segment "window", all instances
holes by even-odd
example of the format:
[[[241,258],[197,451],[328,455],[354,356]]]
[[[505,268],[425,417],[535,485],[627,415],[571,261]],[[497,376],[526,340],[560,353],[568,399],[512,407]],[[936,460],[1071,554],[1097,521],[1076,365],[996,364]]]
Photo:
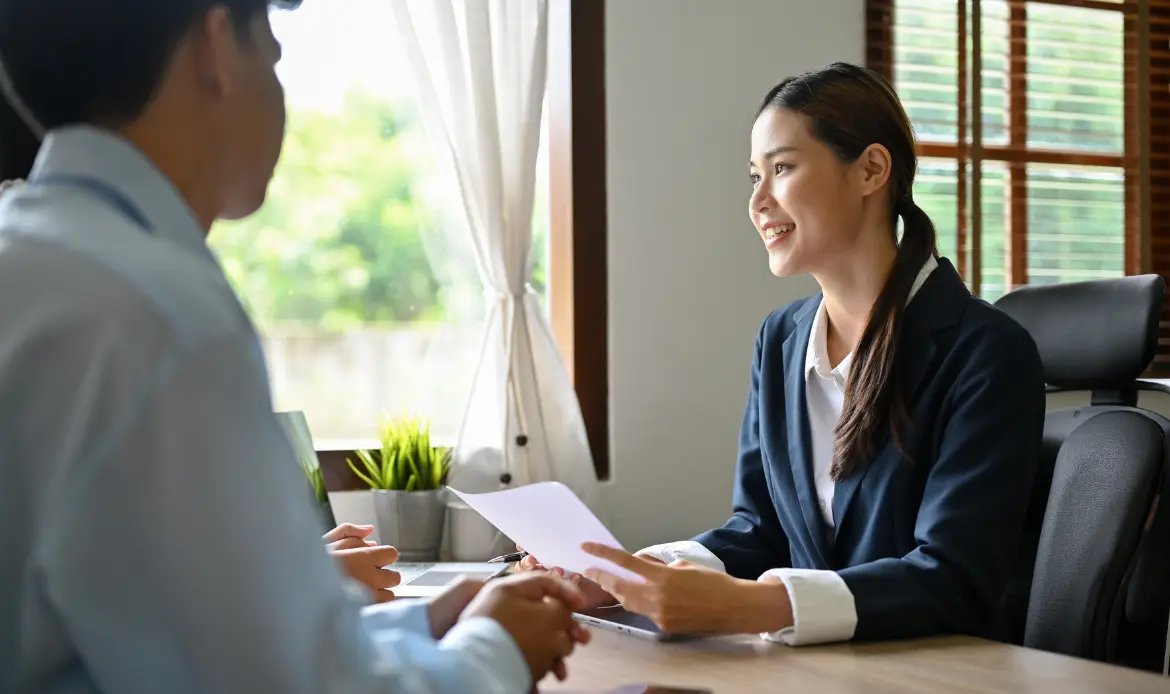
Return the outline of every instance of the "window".
[[[307,4],[295,13],[273,12],[272,21],[285,55],[278,69],[287,92],[288,124],[285,148],[263,209],[247,221],[219,224],[210,242],[260,332],[268,363],[275,408],[304,410],[318,444],[326,448],[353,448],[375,436],[378,416],[417,413],[428,417],[438,439],[455,441],[482,340],[484,299],[471,250],[452,246],[449,234],[439,233],[454,185],[440,176],[415,107],[408,71],[395,39],[391,7],[366,0],[332,0]],[[548,271],[548,155],[542,148],[534,212],[534,283],[543,295]]]
[[[289,113],[285,149],[263,209],[248,220],[218,224],[209,240],[262,336],[276,409],[305,410],[319,449],[340,451],[370,445],[379,416],[413,412],[430,418],[437,439],[455,440],[482,340],[483,292],[470,249],[451,245],[441,230],[452,184],[439,175],[416,110],[405,59],[395,40],[390,7],[365,0],[334,0],[272,15],[273,29],[285,48],[278,71],[285,86]],[[603,2],[550,2],[550,80],[533,215],[533,281],[550,313],[571,370],[577,373],[579,397],[600,477],[607,472],[604,125],[596,116],[604,113],[602,51]],[[588,228],[590,234],[574,236],[573,227]],[[574,198],[591,204],[573,206]]]
[[[1170,1],[1150,0],[1143,11],[1138,3],[1116,0],[868,0],[867,52],[870,65],[892,77],[919,137],[920,173],[914,195],[939,226],[940,252],[952,258],[972,290],[991,301],[1020,285],[1067,282],[1148,272],[1170,273],[1170,220],[1166,216],[1170,186]],[[1170,364],[1159,355],[1154,370]]]

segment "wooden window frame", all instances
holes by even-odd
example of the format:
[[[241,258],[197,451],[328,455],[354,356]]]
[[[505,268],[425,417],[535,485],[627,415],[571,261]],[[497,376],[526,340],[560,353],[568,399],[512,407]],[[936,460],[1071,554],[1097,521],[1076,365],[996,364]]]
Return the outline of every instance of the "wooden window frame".
[[[1006,163],[1009,174],[1005,248],[1006,291],[1027,283],[1027,164],[1112,167],[1125,171],[1124,269],[1126,274],[1158,273],[1170,280],[1170,89],[1162,87],[1170,82],[1170,0],[1127,0],[1121,3],[1102,0],[1009,0],[1009,145],[982,145],[978,132],[982,119],[972,122],[973,143],[967,141],[968,93],[978,102],[979,84],[968,85],[967,63],[980,60],[978,42],[972,42],[973,61],[967,60],[967,28],[980,22],[977,4],[968,18],[968,0],[956,0],[959,26],[958,137],[955,143],[920,142],[918,149],[920,156],[955,160],[958,164],[957,195],[957,265],[974,292],[979,293],[982,270],[979,238],[980,210],[979,163],[986,160]],[[1120,12],[1124,15],[1125,142],[1122,154],[1115,155],[1085,153],[1026,148],[1026,98],[1027,2]],[[894,0],[867,0],[866,56],[868,64],[894,82]],[[1170,297],[1163,310],[1157,355],[1147,375],[1170,377]]]
[[[606,110],[605,103],[604,0],[549,0],[548,123],[549,169],[549,305],[552,327],[577,394],[598,479],[609,478],[609,397],[608,352]],[[353,450],[317,451],[329,492],[366,489],[346,463]]]
[[[1136,10],[1130,13],[1127,28],[1127,54],[1134,62],[1132,83],[1137,87],[1132,99],[1127,98],[1138,110],[1138,128],[1130,128],[1133,154],[1126,177],[1145,185],[1134,185],[1128,193],[1127,202],[1133,200],[1132,213],[1127,215],[1132,237],[1127,258],[1128,271],[1132,274],[1157,273],[1170,280],[1170,90],[1167,86],[1170,82],[1170,0],[1144,0]],[[1163,306],[1158,349],[1148,375],[1155,377],[1170,377],[1170,296]],[[1143,14],[1145,22],[1136,21]]]
[[[552,327],[577,394],[598,478],[609,478],[609,394],[608,351],[606,110],[605,91],[605,4],[603,0],[550,0],[549,27],[549,96],[550,223],[549,298]]]
[[[958,138],[955,143],[923,142],[917,147],[920,156],[955,160],[958,164],[958,266],[974,292],[979,292],[982,269],[979,238],[968,239],[968,235],[979,231],[979,188],[976,180],[969,191],[966,176],[978,177],[979,167],[972,162],[995,161],[1008,165],[1005,243],[1006,291],[1027,284],[1027,164],[1113,167],[1124,171],[1126,208],[1124,264],[1126,275],[1151,271],[1151,237],[1156,248],[1165,247],[1166,267],[1162,272],[1170,271],[1170,202],[1150,201],[1149,186],[1141,186],[1142,140],[1134,128],[1127,127],[1124,153],[1115,155],[1026,148],[1027,120],[1027,2],[1119,12],[1126,16],[1124,73],[1132,86],[1139,80],[1128,78],[1139,70],[1141,56],[1136,18],[1142,6],[1135,0],[1120,3],[1101,0],[1007,0],[1009,11],[1009,145],[1003,146],[982,144],[977,132],[973,144],[967,141],[967,91],[978,99],[979,85],[968,85],[967,56],[968,1],[956,0],[959,21]],[[894,0],[867,0],[867,54],[869,65],[894,81]],[[1152,144],[1154,186],[1170,195],[1170,135],[1143,139]],[[1134,115],[1151,110],[1142,101],[1141,89],[1130,86],[1125,96],[1126,124],[1134,122]],[[1153,133],[1170,126],[1170,95],[1166,96],[1161,113],[1155,111]],[[978,60],[978,42],[973,42],[973,60]],[[980,19],[978,10],[971,12],[972,25]],[[1159,77],[1165,79],[1170,67],[1163,65]],[[972,130],[978,130],[982,119],[974,119]],[[1163,19],[1167,21],[1166,7],[1161,9]],[[1151,209],[1164,214],[1154,214],[1150,220]]]

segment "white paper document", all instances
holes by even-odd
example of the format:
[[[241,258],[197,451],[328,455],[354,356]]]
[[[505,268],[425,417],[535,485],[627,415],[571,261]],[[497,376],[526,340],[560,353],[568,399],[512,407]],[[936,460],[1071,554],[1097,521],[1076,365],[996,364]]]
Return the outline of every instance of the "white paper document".
[[[499,492],[468,494],[451,489],[456,495],[547,567],[560,567],[567,572],[582,573],[591,568],[600,569],[626,579],[643,582],[641,577],[608,561],[594,557],[581,550],[582,543],[591,542],[621,548],[620,543],[584,503],[565,485],[555,482],[541,482]]]

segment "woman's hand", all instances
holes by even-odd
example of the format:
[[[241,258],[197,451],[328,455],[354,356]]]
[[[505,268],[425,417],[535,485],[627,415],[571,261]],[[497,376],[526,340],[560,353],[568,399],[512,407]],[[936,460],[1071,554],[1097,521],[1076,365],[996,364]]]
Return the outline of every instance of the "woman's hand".
[[[617,605],[618,600],[596,583],[578,574],[573,574],[567,577],[581,592],[585,597],[584,606],[580,609],[589,610]],[[532,572],[549,572],[554,573],[562,577],[566,577],[563,569],[559,567],[548,569],[541,565],[536,557],[529,555],[519,562],[517,569],[519,573]],[[646,558],[646,560],[662,564],[658,559]],[[524,552],[523,548],[518,545],[517,550]]]
[[[675,562],[669,566],[610,547],[589,543],[581,547],[585,552],[613,563],[642,577],[644,582],[624,579],[598,569],[587,570],[586,576],[619,601],[626,610],[648,616],[663,632],[715,634],[772,632],[793,625],[792,611],[786,588],[782,583],[746,581],[687,562]]]
[[[398,553],[394,547],[380,546],[366,539],[374,530],[373,526],[359,526],[347,523],[336,528],[323,536],[327,550],[339,562],[346,573],[370,590],[372,600],[377,603],[387,602],[395,598],[391,589],[400,584],[402,578],[397,572],[382,568],[397,561]]]

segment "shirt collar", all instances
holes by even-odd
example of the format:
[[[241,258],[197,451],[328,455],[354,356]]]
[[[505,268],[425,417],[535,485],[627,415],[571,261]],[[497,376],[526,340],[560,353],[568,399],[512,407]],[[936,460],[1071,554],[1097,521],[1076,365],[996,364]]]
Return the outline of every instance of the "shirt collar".
[[[805,369],[806,377],[814,373],[824,378],[830,378],[835,375],[841,378],[847,377],[852,358],[852,351],[834,368],[829,367],[830,362],[827,352],[827,312],[822,298],[814,316],[805,361]],[[920,270],[911,288],[907,301],[908,306],[931,274],[938,266],[938,260],[931,254]]]
[[[127,140],[110,131],[87,125],[79,125],[54,130],[46,137],[30,177],[33,182],[39,177],[63,175],[96,178],[114,187],[125,195],[145,216],[150,223],[154,236],[164,238],[191,252],[214,262],[214,257],[207,246],[205,233],[192,211],[173,184],[144,153]]]

